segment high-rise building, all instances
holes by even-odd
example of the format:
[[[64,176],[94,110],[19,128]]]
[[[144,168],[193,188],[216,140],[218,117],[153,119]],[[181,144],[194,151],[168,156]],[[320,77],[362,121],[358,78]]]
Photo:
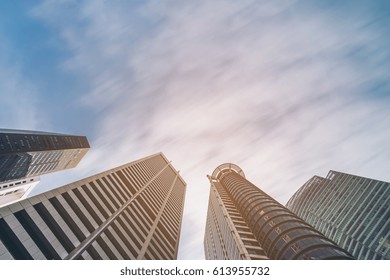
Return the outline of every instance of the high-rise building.
[[[124,165],[4,207],[0,209],[0,259],[176,259],[177,255],[184,202],[186,184],[163,154],[159,153]]]
[[[236,165],[227,163],[218,166],[209,178],[211,186],[204,243],[206,259],[340,259],[353,259],[353,257],[319,232],[254,185],[246,179],[243,171]]]
[[[85,136],[78,136],[44,132],[20,130],[0,129],[0,182],[12,181],[41,175],[57,171],[75,167],[90,148],[89,144]]]
[[[390,259],[390,183],[357,176],[334,171],[330,171],[325,179],[316,175],[303,185],[291,198],[286,205],[289,209],[330,239],[349,252],[357,259]]]
[[[39,180],[39,176],[45,174],[75,167],[87,152],[89,149],[89,144],[85,136],[79,136],[33,131],[4,129],[0,129],[0,207],[25,198],[28,194],[35,186]]]

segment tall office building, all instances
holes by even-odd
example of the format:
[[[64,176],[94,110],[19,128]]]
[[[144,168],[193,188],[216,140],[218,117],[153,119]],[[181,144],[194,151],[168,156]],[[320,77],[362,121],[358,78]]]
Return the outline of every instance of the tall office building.
[[[287,204],[288,208],[340,246],[349,252],[357,259],[390,259],[390,183],[357,176],[334,171],[330,171],[325,179],[316,175],[303,185],[291,198]]]
[[[10,205],[6,207],[0,208],[0,259],[176,259],[177,255],[182,217],[186,184],[163,154],[159,153],[64,186]]]
[[[52,133],[33,131],[20,130],[0,129],[0,182],[12,181],[41,175],[57,171],[75,167],[90,148],[89,144],[85,136],[78,136]]]
[[[0,207],[25,198],[31,191],[39,181],[39,176],[45,174],[75,167],[87,152],[89,149],[89,144],[86,137],[34,131],[4,129],[0,129]]]
[[[247,180],[242,170],[236,165],[227,163],[218,166],[209,178],[211,186],[204,243],[206,259],[330,259],[352,259],[351,255],[324,236],[315,229]]]

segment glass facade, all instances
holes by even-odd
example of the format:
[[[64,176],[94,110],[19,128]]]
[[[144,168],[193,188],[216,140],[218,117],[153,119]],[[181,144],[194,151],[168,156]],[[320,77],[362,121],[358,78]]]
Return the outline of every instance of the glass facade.
[[[277,259],[353,259],[351,255],[319,232],[247,180],[246,180],[242,171],[238,166],[231,164],[223,164],[216,169],[210,177],[211,187],[205,238],[205,253],[207,259],[256,259],[262,258]],[[235,246],[239,248],[240,255],[234,254],[225,246],[230,243],[229,233],[235,236]],[[249,253],[256,247],[256,253],[254,258]],[[228,230],[224,230],[224,223],[230,226]],[[234,208],[234,212],[224,210]],[[253,247],[248,248],[247,243]],[[239,223],[235,223],[236,219]]]
[[[64,135],[63,134],[28,131],[20,130],[0,129],[0,183],[10,181],[18,180],[41,175],[56,171],[75,167],[90,148],[89,144],[85,136]]]
[[[35,182],[39,181],[39,176],[45,174],[66,169],[75,167],[89,150],[89,144],[85,136],[78,136],[32,131],[4,129],[0,129],[0,207],[2,207],[25,198],[37,184],[31,184],[31,180]]]
[[[177,255],[184,202],[186,184],[164,155],[160,153],[107,171],[10,205],[0,209],[0,259],[176,259]]]
[[[330,171],[326,178],[315,176],[303,185],[291,198],[286,205],[288,208],[340,246],[349,252],[357,259],[390,259],[390,183],[357,176],[334,171]]]
[[[208,212],[206,224],[206,232],[204,240],[206,259],[267,259],[263,250],[246,224],[243,218],[228,194],[220,183],[216,182],[212,182],[210,193]]]

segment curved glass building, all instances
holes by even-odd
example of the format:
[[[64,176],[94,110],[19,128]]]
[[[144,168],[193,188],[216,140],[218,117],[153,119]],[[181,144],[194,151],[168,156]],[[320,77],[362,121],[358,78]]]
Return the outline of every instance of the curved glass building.
[[[315,176],[303,185],[291,198],[287,204],[288,208],[340,246],[349,252],[357,259],[390,259],[390,183],[357,176],[334,171],[330,171],[326,178]]]
[[[208,176],[211,186],[204,243],[206,259],[340,259],[354,259],[351,255],[300,218],[247,180],[242,170],[237,165],[226,163],[216,168],[212,175]]]

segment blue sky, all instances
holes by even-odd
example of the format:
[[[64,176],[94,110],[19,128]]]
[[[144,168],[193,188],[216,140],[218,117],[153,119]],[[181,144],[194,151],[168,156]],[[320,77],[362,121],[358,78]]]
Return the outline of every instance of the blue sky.
[[[183,259],[203,259],[203,234],[209,187],[206,175],[221,163],[232,162],[240,165],[249,180],[283,203],[306,181],[313,175],[325,176],[330,169],[388,181],[390,160],[390,76],[390,5],[388,1],[216,1],[17,1],[0,1],[0,127],[39,130],[87,135],[92,149],[76,169],[45,176],[36,192],[43,191],[139,158],[161,151],[171,160],[188,184],[186,204],[179,257]]]

